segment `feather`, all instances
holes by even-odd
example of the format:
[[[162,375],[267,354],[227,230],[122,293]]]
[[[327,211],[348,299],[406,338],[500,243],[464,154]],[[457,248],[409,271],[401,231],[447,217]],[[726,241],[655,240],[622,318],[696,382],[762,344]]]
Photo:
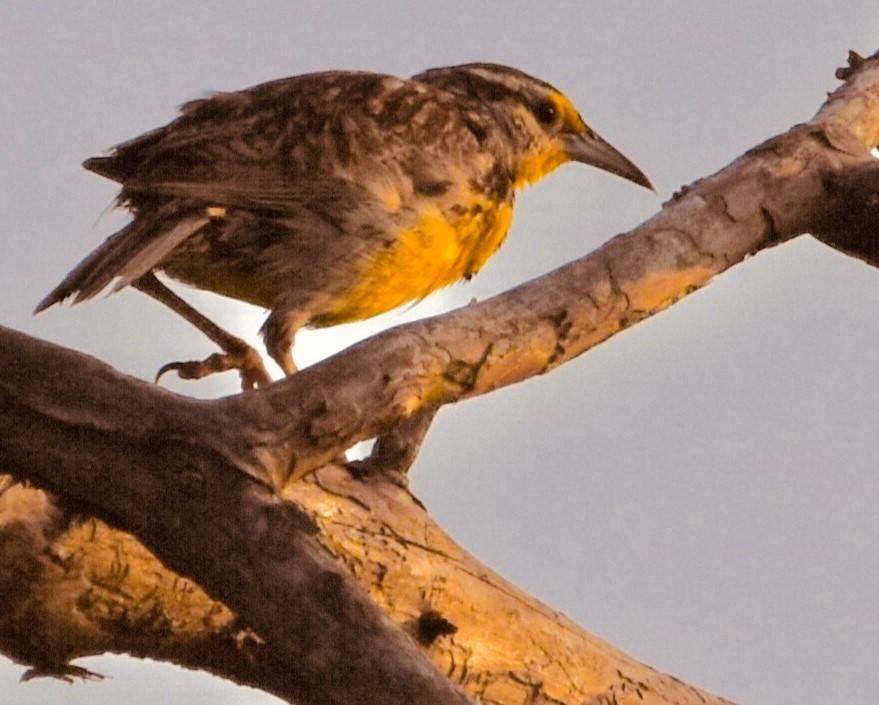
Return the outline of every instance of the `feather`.
[[[74,297],[74,303],[89,299],[101,292],[112,282],[119,279],[113,289],[114,292],[132,283],[149,271],[160,265],[164,258],[185,240],[210,221],[207,214],[191,214],[171,221],[170,227],[161,227],[167,220],[138,219],[110,237],[99,247],[89,255],[51,292],[38,305],[35,314],[70,297]]]

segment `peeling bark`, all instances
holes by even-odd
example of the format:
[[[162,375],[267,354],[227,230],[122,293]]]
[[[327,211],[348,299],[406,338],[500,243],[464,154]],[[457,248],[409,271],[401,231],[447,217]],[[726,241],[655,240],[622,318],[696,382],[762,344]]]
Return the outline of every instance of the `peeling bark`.
[[[71,658],[117,650],[205,669],[301,703],[473,703],[457,685],[484,703],[725,703],[640,664],[504,582],[451,542],[406,489],[371,472],[367,483],[332,461],[355,442],[379,435],[392,440],[401,427],[419,438],[435,408],[546,372],[703,286],[714,276],[758,251],[808,231],[832,246],[876,264],[877,165],[870,151],[879,143],[879,57],[853,57],[841,76],[845,81],[812,120],[758,146],[715,175],[682,189],[655,217],[584,258],[494,299],[386,332],[265,390],[210,402],[189,400],[119,374],[89,358],[0,328],[0,471],[52,492],[0,481],[0,650],[41,673],[70,674]],[[387,440],[385,461],[408,463],[406,444]]]

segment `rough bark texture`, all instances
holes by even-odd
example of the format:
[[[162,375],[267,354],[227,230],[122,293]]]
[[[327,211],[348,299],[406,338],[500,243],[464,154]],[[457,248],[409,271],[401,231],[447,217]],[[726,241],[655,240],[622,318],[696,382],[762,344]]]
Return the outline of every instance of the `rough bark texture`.
[[[50,490],[58,499],[8,480],[0,484],[0,650],[39,671],[63,673],[70,658],[105,651],[126,651],[213,671],[302,703],[467,703],[452,681],[486,703],[724,703],[636,662],[505,583],[451,543],[415,500],[397,484],[358,480],[331,461],[354,442],[389,432],[418,413],[545,372],[667,306],[750,254],[808,231],[830,245],[875,263],[876,162],[869,152],[879,141],[879,57],[853,57],[838,89],[814,119],[760,145],[717,174],[682,190],[657,216],[584,258],[492,300],[388,332],[263,391],[211,402],[194,402],[119,375],[97,361],[0,329],[0,471]]]

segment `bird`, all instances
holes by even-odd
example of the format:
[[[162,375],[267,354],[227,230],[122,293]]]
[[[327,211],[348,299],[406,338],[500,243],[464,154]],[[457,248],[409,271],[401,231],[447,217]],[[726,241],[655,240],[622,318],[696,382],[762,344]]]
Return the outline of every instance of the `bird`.
[[[85,169],[122,184],[116,203],[132,212],[131,221],[88,255],[38,304],[35,313],[69,298],[74,303],[94,297],[113,283],[112,292],[131,285],[171,308],[215,341],[221,351],[201,360],[167,363],[156,377],[173,370],[183,379],[198,379],[223,370],[239,370],[243,390],[271,384],[259,352],[200,313],[154,275],[158,272],[187,285],[254,304],[269,311],[261,330],[266,350],[287,376],[297,371],[291,354],[296,332],[305,327],[320,328],[365,319],[422,299],[438,289],[474,276],[501,245],[509,230],[517,193],[568,161],[585,163],[652,190],[648,176],[586,123],[569,98],[548,83],[512,67],[489,63],[471,63],[427,70],[408,79],[373,72],[346,70],[317,72],[267,82],[236,92],[220,92],[183,104],[176,119],[84,162]]]

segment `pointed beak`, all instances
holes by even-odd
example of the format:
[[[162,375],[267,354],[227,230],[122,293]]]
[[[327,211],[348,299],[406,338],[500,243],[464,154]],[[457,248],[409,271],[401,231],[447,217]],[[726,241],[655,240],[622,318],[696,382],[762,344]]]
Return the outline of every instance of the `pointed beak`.
[[[572,160],[587,164],[616,175],[654,191],[655,189],[645,174],[632,162],[614,147],[604,140],[595,132],[588,129],[581,133],[565,135],[565,148]]]

